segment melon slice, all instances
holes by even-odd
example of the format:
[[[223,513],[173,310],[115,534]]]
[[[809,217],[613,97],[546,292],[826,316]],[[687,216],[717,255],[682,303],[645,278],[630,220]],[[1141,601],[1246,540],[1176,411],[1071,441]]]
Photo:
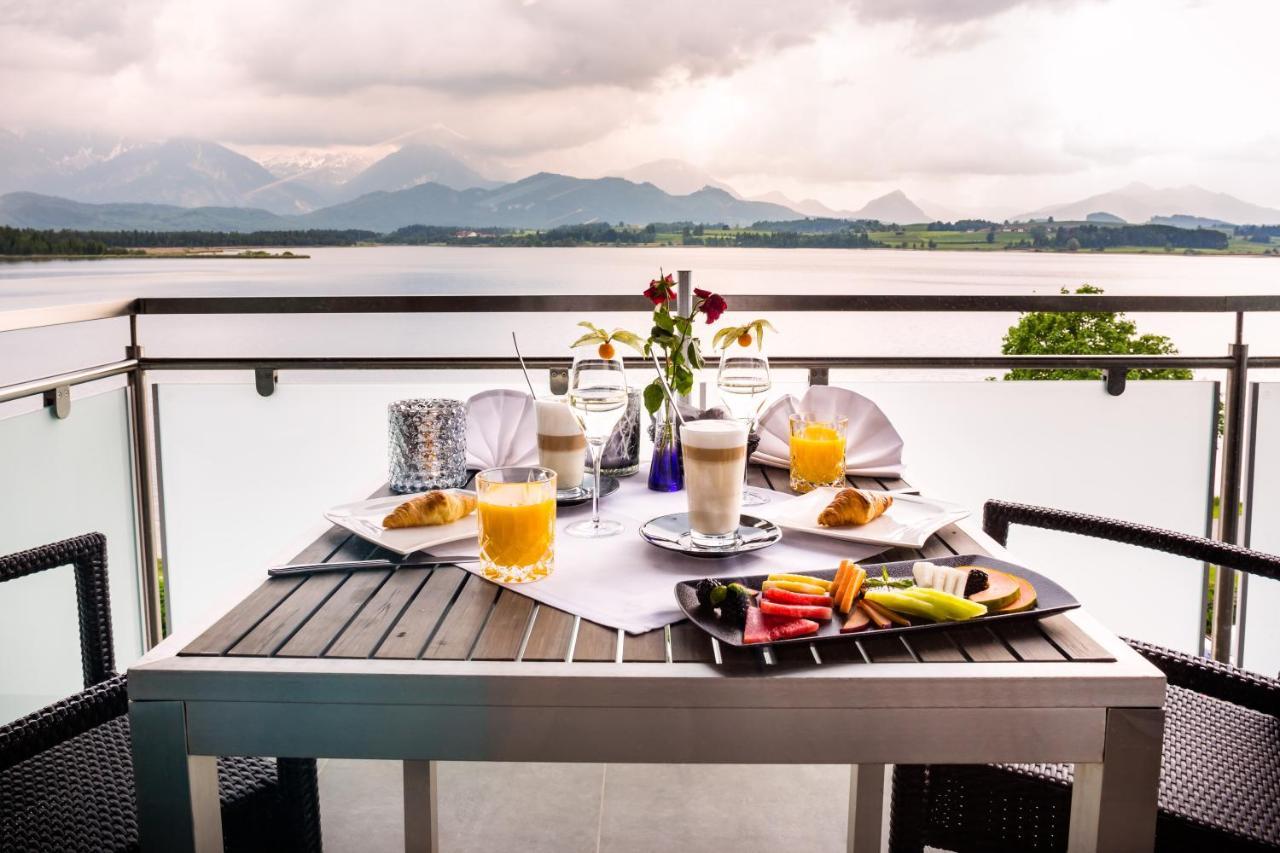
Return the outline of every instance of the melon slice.
[[[823,587],[811,584],[789,581],[772,581],[766,580],[762,585],[762,590],[779,589],[806,594],[815,595],[826,595],[828,591]]]
[[[881,616],[888,620],[890,623],[905,627],[911,624],[908,618],[878,603],[864,600],[861,604],[865,606],[871,614],[878,627],[890,627],[887,625],[881,625],[879,620],[874,617]]]
[[[765,614],[759,608],[751,607],[747,611],[743,640],[745,644],[754,644],[767,643],[809,635],[818,632],[819,623],[806,619],[792,619]]]
[[[867,629],[871,623],[871,618],[863,608],[859,606],[855,606],[841,628],[839,633],[853,633]]]
[[[1005,575],[1017,584],[1019,593],[1014,600],[1001,607],[998,612],[1005,613],[1021,612],[1032,609],[1036,605],[1037,599],[1036,591],[1031,583],[1021,577],[1010,575]]]
[[[969,596],[969,600],[984,604],[991,613],[1002,609],[1019,598],[1021,590],[1018,579],[1011,575],[992,569],[974,566],[966,566],[965,569],[978,569],[988,574],[988,587]]]
[[[782,573],[774,573],[767,576],[766,580],[773,581],[787,581],[801,583],[823,587],[826,590],[830,590],[832,586],[832,581],[827,580],[807,575]]]
[[[831,597],[838,602],[852,575],[852,564],[848,561],[842,561],[837,570],[830,593]]]

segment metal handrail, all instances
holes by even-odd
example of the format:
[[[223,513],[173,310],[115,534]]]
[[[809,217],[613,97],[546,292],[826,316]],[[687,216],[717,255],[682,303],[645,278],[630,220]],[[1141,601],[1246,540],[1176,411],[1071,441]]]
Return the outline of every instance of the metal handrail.
[[[627,311],[648,309],[649,303],[640,296],[624,294],[542,294],[508,295],[466,294],[458,295],[292,296],[239,297],[235,296],[159,297],[63,304],[0,311],[0,332],[139,315],[305,313],[418,313]],[[1235,313],[1280,311],[1280,295],[1219,295],[1187,296],[1018,294],[737,294],[725,296],[739,310],[791,312],[802,311],[851,312],[981,312],[1080,311],[1086,298],[1089,310],[1149,313]]]

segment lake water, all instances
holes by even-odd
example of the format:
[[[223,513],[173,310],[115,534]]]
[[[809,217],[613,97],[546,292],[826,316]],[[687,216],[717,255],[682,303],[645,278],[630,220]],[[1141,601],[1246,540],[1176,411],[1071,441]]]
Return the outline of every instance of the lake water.
[[[298,249],[312,256],[309,260],[175,259],[154,258],[6,263],[0,266],[0,309],[120,297],[174,295],[627,293],[640,290],[658,270],[691,269],[696,285],[725,293],[1048,293],[1089,282],[1113,294],[1235,294],[1280,292],[1280,261],[1258,257],[865,250],[726,249],[691,247],[635,248],[562,248],[363,247]],[[509,315],[451,317],[445,334],[434,317],[343,317],[293,317],[286,335],[277,319],[145,318],[143,335],[152,354],[367,355],[509,355],[509,330],[519,328],[527,354],[562,353],[580,317],[544,315],[535,323]],[[779,355],[895,354],[989,354],[998,352],[1001,336],[1015,317],[1005,314],[862,316],[773,315],[781,333],[769,340],[769,352]],[[1142,330],[1170,334],[1185,355],[1222,355],[1234,331],[1227,315],[1150,315],[1136,317]],[[25,356],[0,336],[0,382],[15,381],[19,359],[29,368],[66,369],[67,346],[55,346],[57,358],[31,363],[31,340],[21,341]],[[1280,337],[1280,318],[1256,314],[1247,320],[1246,337],[1256,353],[1271,353]],[[77,326],[73,349],[104,361],[118,357],[118,328],[107,342]],[[589,318],[644,330],[641,315]],[[918,378],[918,374],[896,372],[879,377]]]

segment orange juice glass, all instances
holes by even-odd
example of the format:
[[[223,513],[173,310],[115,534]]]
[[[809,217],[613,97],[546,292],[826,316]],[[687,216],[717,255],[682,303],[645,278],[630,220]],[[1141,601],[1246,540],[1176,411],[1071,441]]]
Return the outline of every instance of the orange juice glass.
[[[790,486],[792,490],[804,493],[821,486],[845,486],[845,462],[848,419],[844,417],[832,419],[820,419],[809,413],[797,413],[790,416]]]
[[[486,578],[501,583],[523,583],[546,578],[554,569],[554,554],[557,480],[554,470],[537,467],[508,467],[483,470],[476,477],[478,504],[478,532],[481,569]]]

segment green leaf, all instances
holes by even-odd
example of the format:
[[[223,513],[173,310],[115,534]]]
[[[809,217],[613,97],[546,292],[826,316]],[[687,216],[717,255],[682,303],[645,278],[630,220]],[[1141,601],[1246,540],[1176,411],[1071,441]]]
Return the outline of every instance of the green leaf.
[[[643,352],[645,344],[644,340],[634,333],[627,330],[619,329],[613,332],[612,338],[627,345],[637,352]]]
[[[665,395],[658,379],[654,379],[650,384],[646,386],[643,392],[643,396],[645,407],[649,414],[654,414],[662,405]]]
[[[655,312],[654,317],[655,326],[666,331],[670,332],[674,330],[674,322],[670,314],[663,312]]]
[[[598,331],[593,331],[582,336],[572,343],[570,348],[575,348],[590,343],[604,343],[604,335]]]

